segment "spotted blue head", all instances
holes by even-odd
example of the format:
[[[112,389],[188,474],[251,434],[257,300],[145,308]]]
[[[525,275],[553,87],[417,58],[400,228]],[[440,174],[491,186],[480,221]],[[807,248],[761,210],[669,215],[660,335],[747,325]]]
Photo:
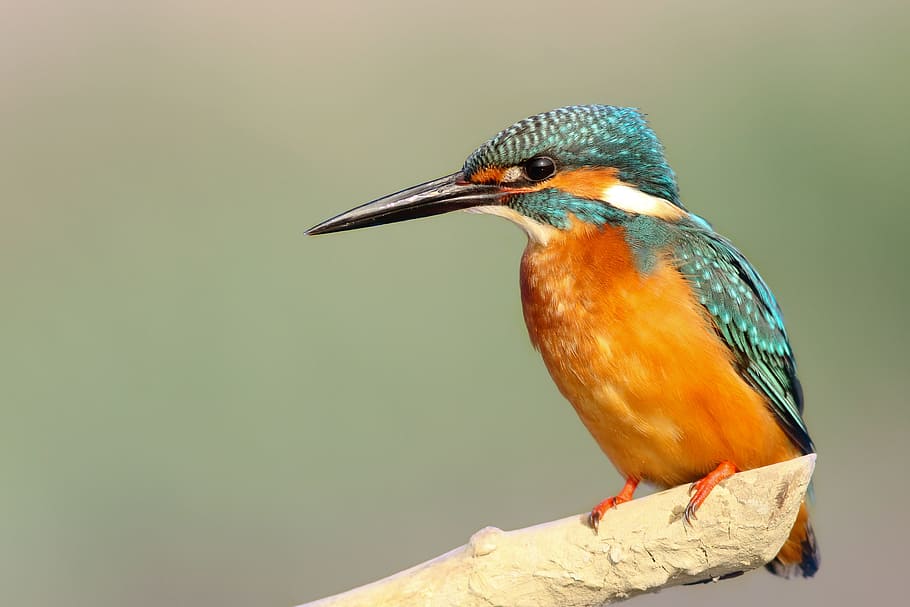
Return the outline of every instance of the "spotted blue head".
[[[466,161],[463,170],[468,179],[491,168],[505,168],[524,165],[534,171],[535,158],[550,158],[556,170],[570,171],[584,168],[615,168],[617,179],[646,193],[679,205],[680,201],[675,175],[665,158],[662,144],[637,109],[602,105],[586,105],[560,108],[525,119],[505,129],[472,153]]]

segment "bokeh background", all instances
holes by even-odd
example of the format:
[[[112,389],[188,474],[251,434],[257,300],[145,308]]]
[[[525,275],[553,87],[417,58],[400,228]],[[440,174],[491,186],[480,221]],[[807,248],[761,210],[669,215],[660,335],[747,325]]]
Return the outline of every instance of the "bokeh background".
[[[456,169],[473,148],[516,119],[563,104],[599,102],[638,106],[648,113],[681,180],[684,201],[737,243],[770,281],[784,308],[808,398],[807,419],[819,448],[815,521],[823,554],[822,570],[814,581],[785,581],[763,574],[636,599],[635,605],[899,604],[905,596],[910,418],[906,393],[908,326],[910,11],[906,2],[620,3],[471,2],[108,2],[13,2],[3,6],[0,32],[0,605],[288,606],[360,585],[459,546],[484,524],[510,529],[581,512],[620,486],[621,480],[554,388],[526,336],[520,312],[516,272],[525,237],[505,221],[461,214],[324,238],[303,238],[304,228],[356,204]]]

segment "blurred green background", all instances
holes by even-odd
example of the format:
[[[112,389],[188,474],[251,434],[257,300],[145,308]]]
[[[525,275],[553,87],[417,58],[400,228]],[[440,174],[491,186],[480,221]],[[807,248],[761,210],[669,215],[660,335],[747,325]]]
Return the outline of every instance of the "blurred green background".
[[[807,420],[820,450],[815,521],[824,560],[816,580],[786,582],[760,572],[718,585],[674,590],[635,600],[636,605],[896,604],[907,564],[910,418],[906,398],[910,132],[910,11],[906,2],[630,3],[461,2],[433,7],[421,3],[91,2],[10,3],[0,22],[0,405],[0,605],[292,605],[365,583],[458,546],[484,524],[514,528],[581,512],[620,487],[621,480],[554,388],[528,342],[520,311],[516,269],[525,237],[505,221],[461,214],[319,239],[303,238],[302,230],[355,204],[455,170],[474,147],[517,119],[564,104],[597,102],[638,106],[648,113],[681,180],[684,201],[737,243],[769,280],[784,308],[807,394]]]

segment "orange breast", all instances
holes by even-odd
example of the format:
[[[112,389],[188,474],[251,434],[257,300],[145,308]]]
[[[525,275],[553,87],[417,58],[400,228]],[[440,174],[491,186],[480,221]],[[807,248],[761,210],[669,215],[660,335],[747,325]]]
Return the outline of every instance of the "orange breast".
[[[639,273],[620,227],[601,228],[575,221],[571,229],[553,237],[546,246],[530,242],[522,259],[521,282],[524,315],[533,344],[540,351],[553,379],[607,456],[623,474],[665,486],[697,480],[725,460],[734,462],[739,469],[750,469],[800,455],[778,425],[765,400],[740,377],[732,365],[730,352],[714,331],[706,311],[697,303],[686,281],[665,258],[646,274]]]

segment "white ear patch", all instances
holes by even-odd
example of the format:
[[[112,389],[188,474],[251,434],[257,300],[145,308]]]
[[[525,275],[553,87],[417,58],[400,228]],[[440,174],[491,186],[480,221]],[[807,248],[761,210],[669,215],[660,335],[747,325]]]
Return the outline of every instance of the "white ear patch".
[[[515,182],[521,179],[523,175],[523,171],[521,167],[516,166],[512,166],[507,169],[503,175],[501,181],[505,183]]]
[[[552,236],[558,233],[558,229],[548,224],[541,223],[530,218],[506,206],[498,205],[492,205],[488,206],[482,206],[465,209],[468,213],[478,213],[494,215],[506,218],[514,223],[524,230],[531,241],[541,245],[546,245]]]
[[[647,194],[632,186],[620,183],[612,184],[603,190],[602,200],[614,207],[632,213],[650,216],[668,220],[677,220],[685,216],[686,212],[671,203],[661,198]]]

